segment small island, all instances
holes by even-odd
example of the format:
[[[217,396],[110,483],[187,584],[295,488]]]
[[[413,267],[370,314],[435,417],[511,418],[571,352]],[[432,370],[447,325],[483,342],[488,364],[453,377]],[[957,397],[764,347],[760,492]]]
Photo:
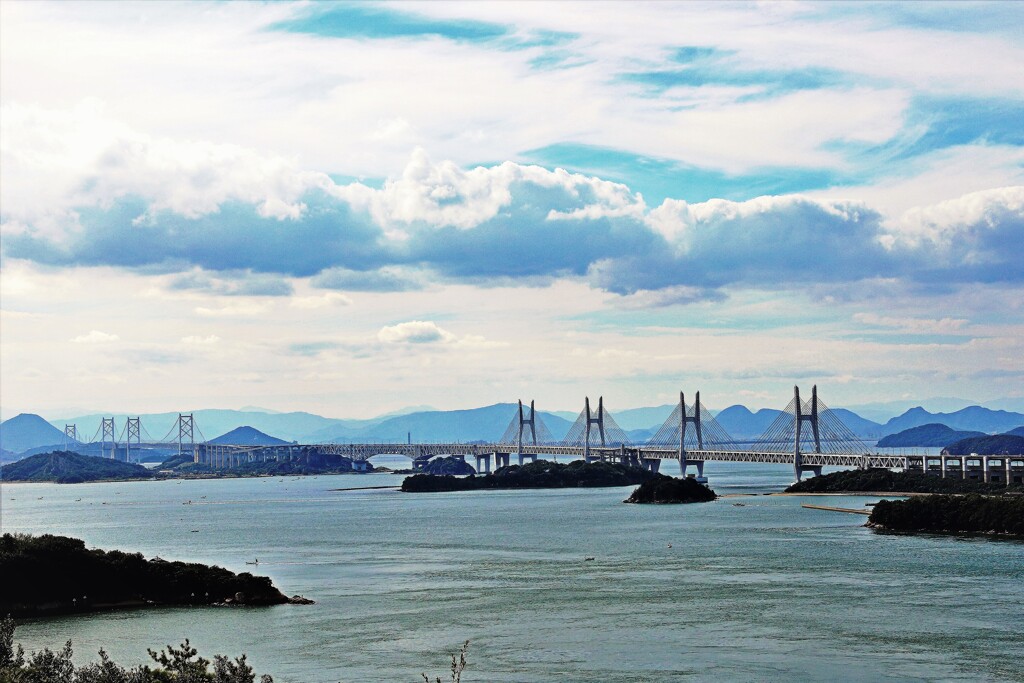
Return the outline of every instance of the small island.
[[[715,501],[717,496],[715,492],[705,485],[698,482],[693,478],[675,478],[659,474],[657,477],[641,484],[624,502],[638,504],[683,504]]]
[[[450,492],[479,490],[596,487],[608,487],[637,485],[659,476],[641,468],[599,461],[588,463],[578,460],[563,464],[542,460],[520,466],[512,465],[500,468],[493,473],[482,476],[457,477],[449,475],[417,474],[406,478],[400,487],[403,492],[421,493],[426,492]]]
[[[1024,539],[1024,496],[1019,495],[993,496],[971,494],[966,496],[946,495],[915,497],[905,500],[882,500],[875,505],[866,526],[880,530],[901,532],[962,533],[997,535]]]
[[[918,472],[897,472],[880,468],[846,470],[813,477],[798,482],[785,489],[785,493],[795,494],[808,493],[942,493],[950,494],[985,493],[1000,495],[1008,491],[1021,490],[1019,485],[1008,487],[1001,483],[995,484],[957,478],[943,478]]]
[[[83,540],[68,537],[48,535],[37,536],[7,533],[0,537],[0,585],[0,613],[16,616],[34,616],[160,605],[240,605],[263,606],[293,602],[304,604],[309,601],[298,596],[289,598],[274,587],[270,579],[246,573],[236,574],[221,567],[152,558],[147,560],[141,554],[87,549]]]

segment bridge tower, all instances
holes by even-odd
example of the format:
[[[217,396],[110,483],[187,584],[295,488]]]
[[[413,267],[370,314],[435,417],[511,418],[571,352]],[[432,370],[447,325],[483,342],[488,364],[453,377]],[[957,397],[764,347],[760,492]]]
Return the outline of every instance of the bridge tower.
[[[682,476],[686,478],[688,464],[686,447],[685,447],[687,424],[692,424],[696,438],[698,451],[703,450],[703,438],[701,424],[701,413],[700,394],[698,390],[695,396],[694,415],[687,415],[687,409],[683,392],[680,392],[680,427],[679,462]],[[697,469],[698,478],[703,478],[704,460],[699,460],[692,461]]]
[[[822,466],[803,466],[801,447],[801,430],[803,422],[808,422],[812,429],[814,444],[814,452],[819,455],[821,451],[817,389],[816,384],[812,388],[811,409],[810,414],[804,414],[798,386],[794,386],[794,429],[795,435],[794,444],[794,468],[797,482],[801,479],[802,473],[806,470],[811,470],[816,477],[821,474]]]
[[[105,457],[107,439],[109,435],[110,443],[110,458],[113,459],[116,457],[116,443],[114,417],[109,418],[102,418],[101,433],[101,457]]]
[[[179,413],[178,420],[178,455],[182,455],[184,443],[188,443],[188,451],[194,451],[194,419],[193,414],[184,415]]]
[[[537,446],[537,441],[534,400],[530,401],[530,411],[528,419],[524,415],[524,409],[522,400],[518,401],[518,412],[519,424],[517,442],[517,453],[520,467],[522,466],[525,458],[530,458],[534,463],[536,460],[536,454],[523,453],[523,444],[524,428],[528,426],[530,431],[530,441],[533,446]]]
[[[64,429],[63,448],[66,451],[76,444],[80,443],[78,436],[77,428],[77,424],[66,424]]]
[[[599,431],[601,447],[606,446],[604,418],[603,395],[598,400],[597,416],[593,417],[590,406],[589,396],[585,398],[585,404],[586,422],[584,438],[584,458],[585,462],[590,462],[590,443],[591,425],[596,425]]]
[[[125,462],[131,462],[130,450],[133,439],[134,439],[141,457],[141,426],[140,417],[132,418],[128,416],[126,429],[125,458]]]

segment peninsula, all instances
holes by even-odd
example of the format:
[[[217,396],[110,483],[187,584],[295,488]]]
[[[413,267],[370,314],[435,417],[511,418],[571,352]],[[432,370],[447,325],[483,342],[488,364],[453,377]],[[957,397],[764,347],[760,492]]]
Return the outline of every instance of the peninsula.
[[[1024,496],[1019,495],[993,496],[971,494],[966,496],[944,495],[913,497],[907,500],[883,500],[876,503],[866,526],[880,530],[904,532],[958,533],[999,535],[1024,539]]]
[[[845,470],[813,477],[796,483],[785,489],[785,493],[939,493],[952,494],[985,493],[995,495],[1000,495],[1008,491],[1021,490],[1020,485],[1009,486],[955,478],[944,478],[919,472],[894,472],[888,469],[877,468],[862,470]]]
[[[274,587],[270,579],[246,573],[236,574],[221,567],[152,558],[147,560],[140,554],[86,548],[82,540],[68,537],[48,535],[37,536],[7,533],[0,537],[0,576],[6,577],[0,584],[0,614],[27,616],[84,612],[157,605],[273,605],[292,602],[305,604],[307,600],[298,596],[289,598]]]

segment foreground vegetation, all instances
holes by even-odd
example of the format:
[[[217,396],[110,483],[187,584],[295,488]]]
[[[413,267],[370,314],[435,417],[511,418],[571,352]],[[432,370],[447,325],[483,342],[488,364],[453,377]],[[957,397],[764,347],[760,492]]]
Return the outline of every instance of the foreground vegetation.
[[[692,478],[675,478],[663,475],[658,476],[643,483],[623,502],[627,503],[648,504],[682,504],[714,501],[717,497],[716,493],[708,487]]]
[[[149,479],[154,477],[154,473],[142,466],[110,459],[83,455],[68,451],[56,451],[31,456],[7,465],[0,466],[0,480],[12,482],[39,482],[78,483],[103,480],[120,480]]]
[[[856,492],[903,493],[988,493],[996,495],[1023,489],[1020,485],[1009,486],[955,478],[943,478],[918,472],[895,472],[881,468],[862,470],[846,470],[814,477],[795,483],[786,489],[785,493],[852,493]]]
[[[153,605],[243,604],[248,605],[272,605],[291,601],[266,578],[245,573],[237,574],[223,568],[195,563],[171,562],[156,558],[147,561],[141,554],[86,549],[84,542],[74,538],[48,535],[36,536],[7,533],[0,537],[0,606],[0,614],[31,615],[94,611],[113,608]]]
[[[980,533],[1010,536],[1024,538],[1024,496],[1010,495],[1000,497],[972,494],[965,496],[943,495],[911,498],[907,500],[895,501],[882,500],[875,505],[869,519],[868,526],[885,530],[948,533]]]
[[[493,473],[482,476],[471,475],[463,478],[447,475],[418,474],[405,478],[401,490],[405,492],[445,492],[496,489],[601,487],[636,485],[658,476],[644,469],[611,463],[574,461],[564,464],[542,460],[520,466],[514,465],[500,468]]]
[[[55,652],[47,648],[26,657],[22,646],[14,644],[15,623],[9,615],[0,620],[0,683],[255,683],[257,677],[243,655],[233,660],[221,655],[215,655],[213,661],[202,658],[187,640],[178,648],[170,646],[160,652],[148,651],[156,669],[146,664],[127,669],[110,660],[103,650],[99,651],[99,662],[76,667],[72,661],[72,644],[69,640],[62,649]],[[272,676],[262,675],[259,683],[273,683]]]

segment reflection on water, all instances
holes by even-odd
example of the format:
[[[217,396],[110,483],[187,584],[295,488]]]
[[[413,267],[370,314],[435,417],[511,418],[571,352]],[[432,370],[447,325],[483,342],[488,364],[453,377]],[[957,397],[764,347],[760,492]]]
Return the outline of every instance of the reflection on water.
[[[284,682],[415,681],[421,671],[444,672],[446,653],[468,638],[472,641],[466,681],[811,680],[1024,680],[1024,609],[1024,543],[925,536],[877,535],[862,527],[863,517],[800,508],[800,498],[755,496],[692,506],[634,506],[620,504],[630,489],[405,494],[392,490],[332,491],[336,489],[399,484],[400,475],[364,475],[71,485],[2,485],[2,530],[81,536],[88,544],[266,573],[283,591],[315,598],[317,605],[262,608],[167,608],[35,621],[19,627],[18,639],[28,647],[59,646],[70,637],[82,661],[103,647],[122,663],[142,662],[146,649],[189,638],[206,653],[247,653],[258,669]],[[785,466],[709,463],[707,472],[718,493],[756,493],[783,488],[793,475]],[[838,497],[829,505],[860,508],[865,499]],[[259,556],[259,568],[244,565]]]

